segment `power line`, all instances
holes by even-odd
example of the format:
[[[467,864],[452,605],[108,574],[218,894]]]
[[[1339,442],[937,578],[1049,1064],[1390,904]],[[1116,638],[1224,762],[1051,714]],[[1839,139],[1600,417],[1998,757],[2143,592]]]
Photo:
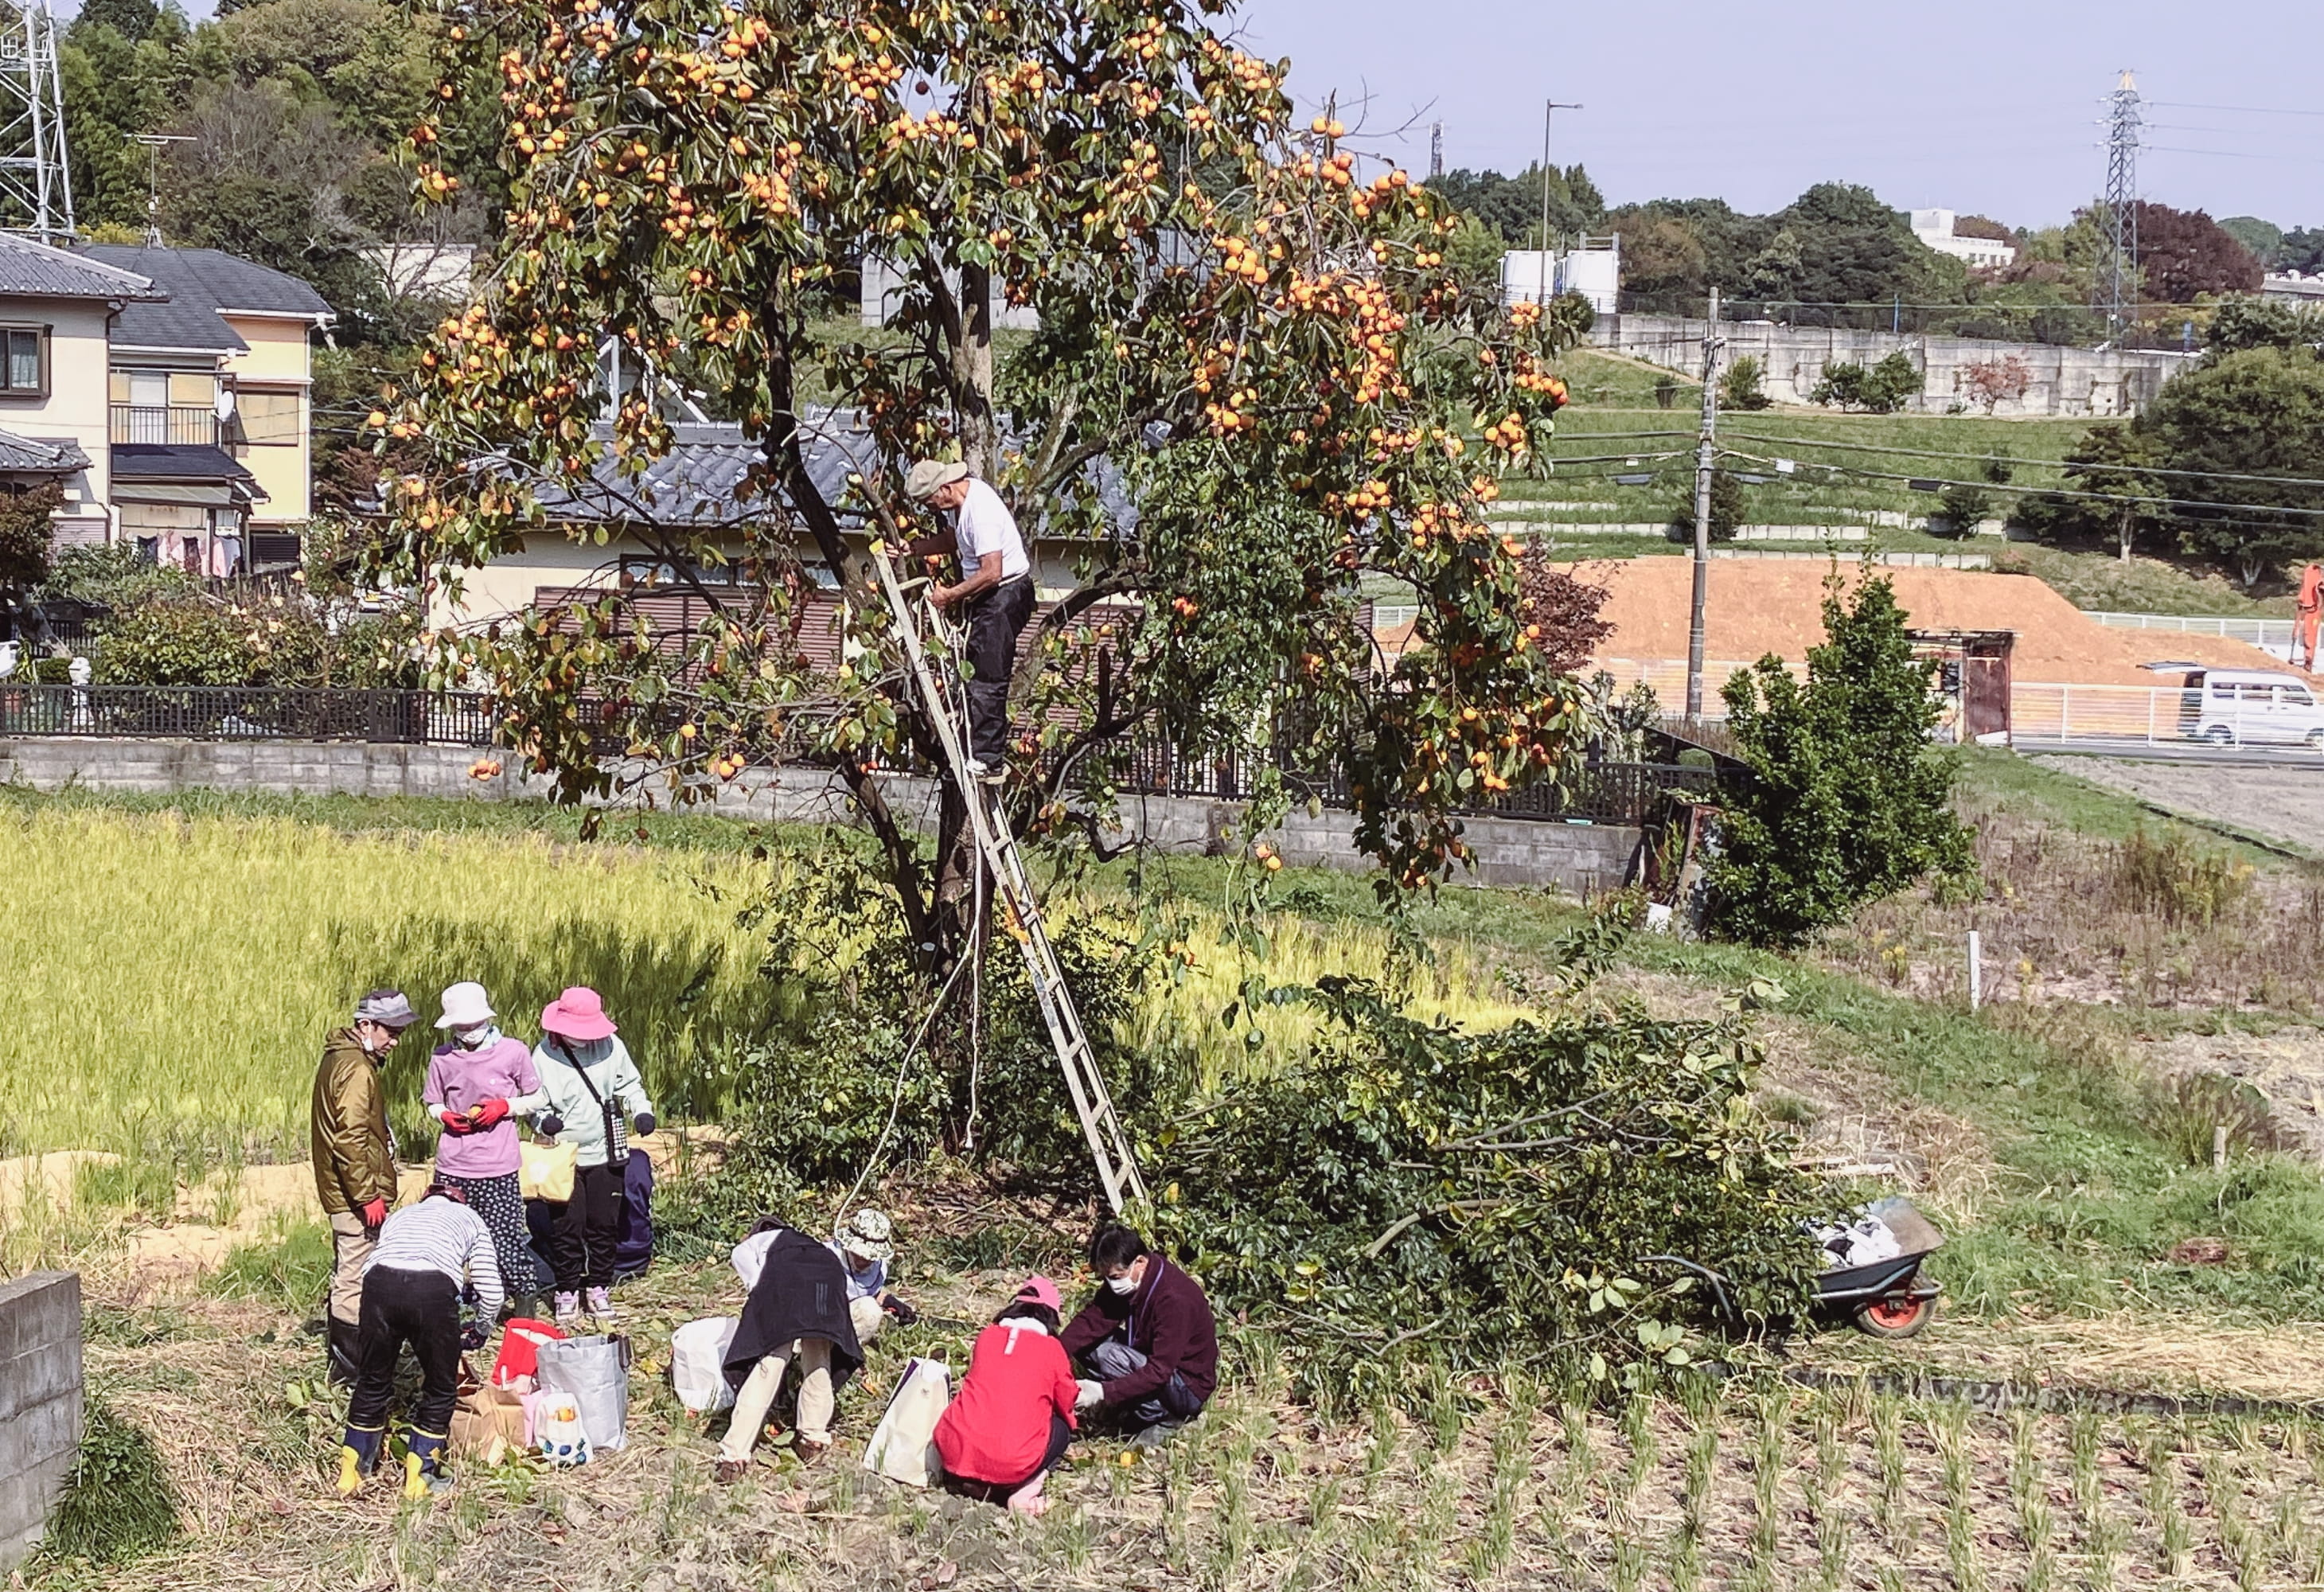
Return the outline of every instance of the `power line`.
[[[2173,146],[2147,144],[2142,147],[2151,153],[2169,153],[2216,158],[2230,158],[2296,163],[2324,164],[2324,160],[2308,156],[2237,152],[2209,151]]]
[[[2324,487],[2324,478],[2316,478],[2208,470],[2189,470],[2094,461],[2075,461],[2022,458],[2002,455],[2010,464],[2041,467],[2054,467],[2066,470],[2111,469],[2125,473],[2228,480],[2246,480],[2283,486]],[[1808,448],[1826,448],[1909,457],[1957,459],[1979,463],[1994,455],[1967,454],[1932,449],[1908,449],[1841,441],[1821,441],[1800,438],[1773,436],[1756,432],[1734,433],[1748,440]]]
[[[2218,503],[2201,500],[2154,499],[2135,495],[2081,491],[2063,487],[1923,477],[1868,469],[1852,466],[1819,464],[1815,467],[1869,479],[1921,483],[1931,488],[1959,487],[2022,495],[2046,495],[2113,503],[2153,504],[2166,511],[2218,510],[2238,514],[2268,514],[2324,518],[2324,508],[2304,508],[2289,505]],[[1772,465],[1773,459],[1726,449],[1729,457]],[[2284,529],[2271,522],[2242,522]]]
[[[2152,105],[2177,109],[2190,109],[2236,114],[2265,115],[2306,117],[2324,117],[2324,110],[2310,109],[2285,109],[2229,106],[2188,102],[2152,101]]]

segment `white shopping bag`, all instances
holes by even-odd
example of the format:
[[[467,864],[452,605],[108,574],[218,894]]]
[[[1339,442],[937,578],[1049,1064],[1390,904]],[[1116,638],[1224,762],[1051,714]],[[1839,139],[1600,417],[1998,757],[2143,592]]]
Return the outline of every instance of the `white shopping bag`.
[[[738,1318],[725,1317],[691,1320],[674,1330],[670,1342],[670,1373],[674,1390],[687,1412],[699,1414],[724,1410],[734,1404],[734,1391],[724,1377],[724,1360],[740,1324]]]
[[[936,1425],[951,1399],[949,1368],[940,1361],[913,1358],[865,1449],[864,1468],[916,1487],[927,1487],[942,1477],[942,1461],[932,1438]]]

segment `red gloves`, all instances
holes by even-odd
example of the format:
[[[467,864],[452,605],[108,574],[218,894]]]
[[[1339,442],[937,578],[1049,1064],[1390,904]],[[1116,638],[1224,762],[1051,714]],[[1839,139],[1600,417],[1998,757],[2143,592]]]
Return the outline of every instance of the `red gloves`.
[[[469,1117],[451,1111],[445,1111],[438,1114],[446,1131],[456,1135],[465,1135],[472,1131],[475,1125]]]
[[[383,1226],[387,1213],[387,1202],[383,1197],[374,1199],[362,1207],[359,1213],[366,1228],[376,1229]]]
[[[475,1109],[473,1122],[475,1131],[488,1130],[507,1118],[510,1113],[509,1102],[502,1097],[483,1101]]]

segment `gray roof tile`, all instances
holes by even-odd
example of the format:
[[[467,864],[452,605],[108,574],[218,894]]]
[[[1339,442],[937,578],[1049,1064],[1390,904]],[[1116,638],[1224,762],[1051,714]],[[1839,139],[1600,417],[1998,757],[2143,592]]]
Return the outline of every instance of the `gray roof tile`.
[[[112,475],[117,479],[234,480],[252,478],[248,469],[218,447],[202,445],[115,444],[110,449]]]
[[[82,255],[150,279],[170,295],[167,303],[131,303],[116,321],[114,341],[116,347],[188,348],[238,353],[248,347],[218,313],[223,310],[243,310],[300,316],[329,316],[331,308],[310,285],[296,277],[216,250],[115,245],[88,245],[77,251]]]
[[[0,233],[0,293],[28,296],[126,301],[157,301],[168,295],[149,278],[113,264]]]
[[[90,467],[91,461],[79,445],[69,440],[42,440],[0,430],[0,472],[21,474],[71,474]]]

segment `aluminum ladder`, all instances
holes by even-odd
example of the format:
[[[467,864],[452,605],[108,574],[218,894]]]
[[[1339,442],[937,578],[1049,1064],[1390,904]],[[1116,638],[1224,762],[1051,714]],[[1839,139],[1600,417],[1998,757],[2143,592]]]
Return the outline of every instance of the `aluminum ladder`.
[[[915,683],[936,733],[950,777],[961,791],[977,849],[1007,918],[1004,926],[1019,946],[1110,1208],[1119,1215],[1128,1202],[1143,1202],[1147,1193],[1130,1147],[1060,966],[1047,936],[1041,905],[1031,886],[1016,838],[998,806],[997,789],[970,776],[964,766],[970,754],[961,728],[964,719],[923,643],[919,616],[884,543],[875,538],[869,548]],[[933,605],[925,606],[928,620],[946,635],[950,653],[951,629]]]

